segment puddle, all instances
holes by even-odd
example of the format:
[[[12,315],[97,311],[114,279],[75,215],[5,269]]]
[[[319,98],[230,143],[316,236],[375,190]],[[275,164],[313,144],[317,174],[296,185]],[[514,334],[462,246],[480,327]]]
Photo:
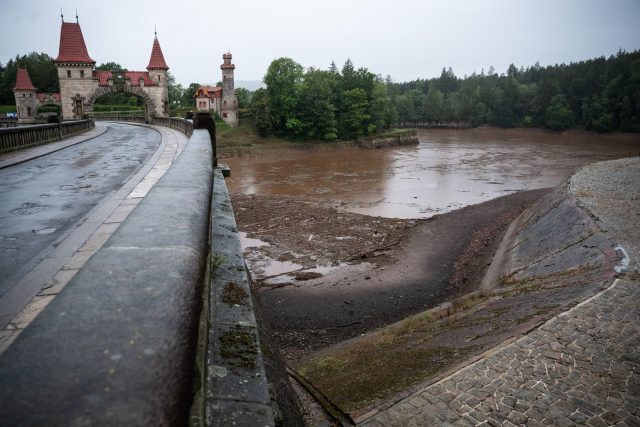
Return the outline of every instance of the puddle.
[[[318,278],[326,275],[345,267],[351,265],[347,263],[340,263],[335,265],[328,265],[315,267],[302,270],[296,270],[294,274],[294,272],[287,272],[275,277],[271,277],[268,279],[264,280],[264,284],[274,285],[292,282],[303,283],[307,280],[296,280],[296,275],[299,274],[303,275],[306,273],[315,273],[319,274]]]
[[[248,248],[255,248],[267,246],[270,246],[269,243],[263,241],[258,239],[252,238],[247,237],[247,233],[245,232],[239,231],[239,235],[242,248],[245,250]]]
[[[264,255],[253,252],[245,253],[245,260],[254,279],[262,279],[268,277],[281,275],[302,269],[305,266],[289,261],[279,261]]]
[[[43,229],[35,232],[35,234],[42,235],[51,234],[53,233],[58,229],[54,228],[46,228],[48,229]]]

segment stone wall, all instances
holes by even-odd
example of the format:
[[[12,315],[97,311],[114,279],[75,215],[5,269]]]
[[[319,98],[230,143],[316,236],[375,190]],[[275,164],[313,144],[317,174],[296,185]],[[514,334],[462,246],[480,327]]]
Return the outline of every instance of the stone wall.
[[[119,90],[111,84],[108,86],[100,86],[98,79],[93,78],[93,67],[89,65],[79,65],[59,64],[58,69],[58,78],[59,76],[63,120],[77,119],[86,114],[92,113],[95,100],[101,96]],[[167,72],[163,70],[151,70],[148,75],[152,81],[159,82],[159,86],[132,86],[129,80],[123,88],[123,91],[142,98],[149,109],[150,116],[168,117],[168,91]],[[75,102],[81,102],[81,108],[75,108]]]
[[[17,114],[19,123],[34,123],[39,103],[36,96],[36,92],[32,90],[16,90],[14,92],[16,103]]]
[[[151,80],[160,85],[158,86],[147,86],[143,88],[148,94],[154,104],[155,108],[154,110],[149,112],[153,115],[163,117],[169,117],[168,104],[168,78],[166,70],[150,70],[149,75]]]
[[[82,118],[82,115],[86,113],[85,108],[86,101],[89,97],[98,87],[98,80],[93,78],[93,69],[91,65],[77,65],[60,64],[58,67],[58,73],[61,97],[62,115],[62,120],[68,120]],[[81,111],[75,111],[74,106],[76,100],[82,101],[82,106]]]

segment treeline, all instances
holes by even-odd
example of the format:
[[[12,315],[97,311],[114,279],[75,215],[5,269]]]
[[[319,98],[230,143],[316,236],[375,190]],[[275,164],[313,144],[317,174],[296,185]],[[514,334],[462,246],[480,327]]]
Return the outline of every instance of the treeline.
[[[465,123],[477,126],[486,124],[503,127],[527,126],[542,127],[558,130],[573,128],[602,131],[640,131],[640,50],[629,53],[622,51],[608,58],[603,57],[574,63],[543,67],[538,64],[525,69],[511,65],[505,74],[497,74],[492,67],[488,71],[458,79],[451,68],[444,69],[438,78],[400,83],[392,83],[389,76],[386,81],[400,122]]]
[[[257,90],[253,95],[251,109],[257,131],[262,135],[272,134],[299,139],[323,140],[346,139],[369,135],[390,127],[397,121],[397,113],[384,81],[364,68],[355,69],[351,61],[348,59],[340,71],[333,62],[328,71],[310,68],[305,71],[303,67],[290,58],[280,58],[271,63],[264,78],[265,88]]]

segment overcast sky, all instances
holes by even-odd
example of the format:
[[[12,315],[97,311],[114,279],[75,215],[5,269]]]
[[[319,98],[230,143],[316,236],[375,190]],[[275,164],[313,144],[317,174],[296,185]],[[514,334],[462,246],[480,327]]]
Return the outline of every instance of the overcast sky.
[[[99,63],[114,61],[131,70],[144,70],[148,63],[156,24],[160,43],[170,71],[180,83],[214,83],[220,79],[221,55],[231,50],[236,68],[236,80],[261,80],[270,62],[278,57],[289,56],[306,67],[312,66],[326,69],[333,59],[339,67],[350,57],[356,67],[365,67],[376,74],[391,75],[395,82],[438,76],[443,67],[452,67],[458,77],[494,66],[497,72],[504,73],[510,63],[526,67],[538,61],[543,65],[574,61],[613,54],[620,48],[629,51],[640,49],[640,0],[372,0],[230,0],[150,1],[128,0],[89,1],[71,0],[0,0],[0,62],[5,63],[9,58],[35,51],[57,56],[60,30],[60,5],[66,22],[74,22],[76,9],[90,56]]]

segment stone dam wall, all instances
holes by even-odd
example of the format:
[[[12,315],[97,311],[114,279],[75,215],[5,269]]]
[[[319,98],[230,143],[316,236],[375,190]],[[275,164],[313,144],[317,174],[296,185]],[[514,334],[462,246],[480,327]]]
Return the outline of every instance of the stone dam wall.
[[[564,280],[568,276],[584,276],[583,280],[611,282],[615,274],[615,266],[619,264],[623,254],[616,249],[617,244],[607,232],[603,231],[589,211],[580,205],[579,201],[570,191],[570,181],[567,181],[521,214],[508,228],[484,277],[481,286],[481,291],[488,291],[502,285],[523,283],[536,279],[542,279],[547,282]]]

